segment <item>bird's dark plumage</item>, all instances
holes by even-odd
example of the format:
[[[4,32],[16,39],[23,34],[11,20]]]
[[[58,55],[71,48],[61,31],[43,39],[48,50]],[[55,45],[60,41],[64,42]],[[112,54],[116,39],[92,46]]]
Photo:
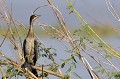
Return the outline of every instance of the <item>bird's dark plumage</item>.
[[[25,61],[23,65],[20,67],[25,68],[27,67],[35,76],[38,76],[36,69],[32,68],[33,65],[34,67],[38,58],[38,49],[39,51],[38,46],[38,42],[35,38],[34,36],[33,23],[39,16],[40,15],[32,15],[30,18],[30,26],[28,34],[26,38],[23,43],[23,52]]]

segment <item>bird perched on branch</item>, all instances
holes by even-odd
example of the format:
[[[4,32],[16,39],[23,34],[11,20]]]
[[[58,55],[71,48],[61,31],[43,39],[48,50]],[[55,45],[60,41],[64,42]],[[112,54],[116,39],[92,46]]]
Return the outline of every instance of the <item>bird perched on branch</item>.
[[[23,43],[23,52],[25,61],[23,65],[20,67],[25,68],[27,67],[37,78],[38,76],[36,69],[32,68],[33,65],[34,67],[38,58],[38,50],[39,50],[38,46],[38,42],[35,38],[33,27],[33,22],[39,17],[41,16],[39,15],[34,14],[30,16],[30,27],[27,35]]]

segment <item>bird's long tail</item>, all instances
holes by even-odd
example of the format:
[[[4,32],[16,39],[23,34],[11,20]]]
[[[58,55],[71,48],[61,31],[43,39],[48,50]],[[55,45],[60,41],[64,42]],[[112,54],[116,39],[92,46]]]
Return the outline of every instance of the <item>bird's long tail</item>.
[[[32,73],[37,77],[38,77],[38,74],[36,69],[32,69]]]
[[[38,76],[37,70],[32,67],[33,65],[29,63],[25,62],[23,63],[25,64],[21,65],[21,68],[28,68],[37,78]]]

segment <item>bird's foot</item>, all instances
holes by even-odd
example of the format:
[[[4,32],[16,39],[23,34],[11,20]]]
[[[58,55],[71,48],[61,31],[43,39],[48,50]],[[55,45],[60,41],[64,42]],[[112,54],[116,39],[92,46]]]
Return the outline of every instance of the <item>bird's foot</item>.
[[[21,68],[25,68],[29,66],[28,65],[27,62],[23,62],[25,63],[21,65]]]
[[[33,64],[29,64],[28,67],[31,72],[33,69],[32,65],[33,67]]]

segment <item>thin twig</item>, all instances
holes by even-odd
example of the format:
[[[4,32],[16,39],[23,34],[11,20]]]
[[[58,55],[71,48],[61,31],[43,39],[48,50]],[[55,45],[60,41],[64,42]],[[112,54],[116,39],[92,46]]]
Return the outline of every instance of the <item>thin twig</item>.
[[[44,68],[43,67],[43,71],[53,75],[61,78],[64,78],[64,76],[55,72],[48,70]],[[42,67],[33,66],[33,68],[38,70],[42,71]]]
[[[4,38],[0,45],[0,48],[2,46],[4,42],[7,37],[9,32],[9,27],[6,34],[4,34]],[[1,25],[2,31],[3,29]]]
[[[1,66],[0,65],[0,70],[2,75],[2,79],[7,79],[5,76],[5,75]]]
[[[106,4],[107,7],[110,12],[114,18],[118,21],[120,21],[120,17],[118,15],[116,11],[109,0],[105,0]]]

